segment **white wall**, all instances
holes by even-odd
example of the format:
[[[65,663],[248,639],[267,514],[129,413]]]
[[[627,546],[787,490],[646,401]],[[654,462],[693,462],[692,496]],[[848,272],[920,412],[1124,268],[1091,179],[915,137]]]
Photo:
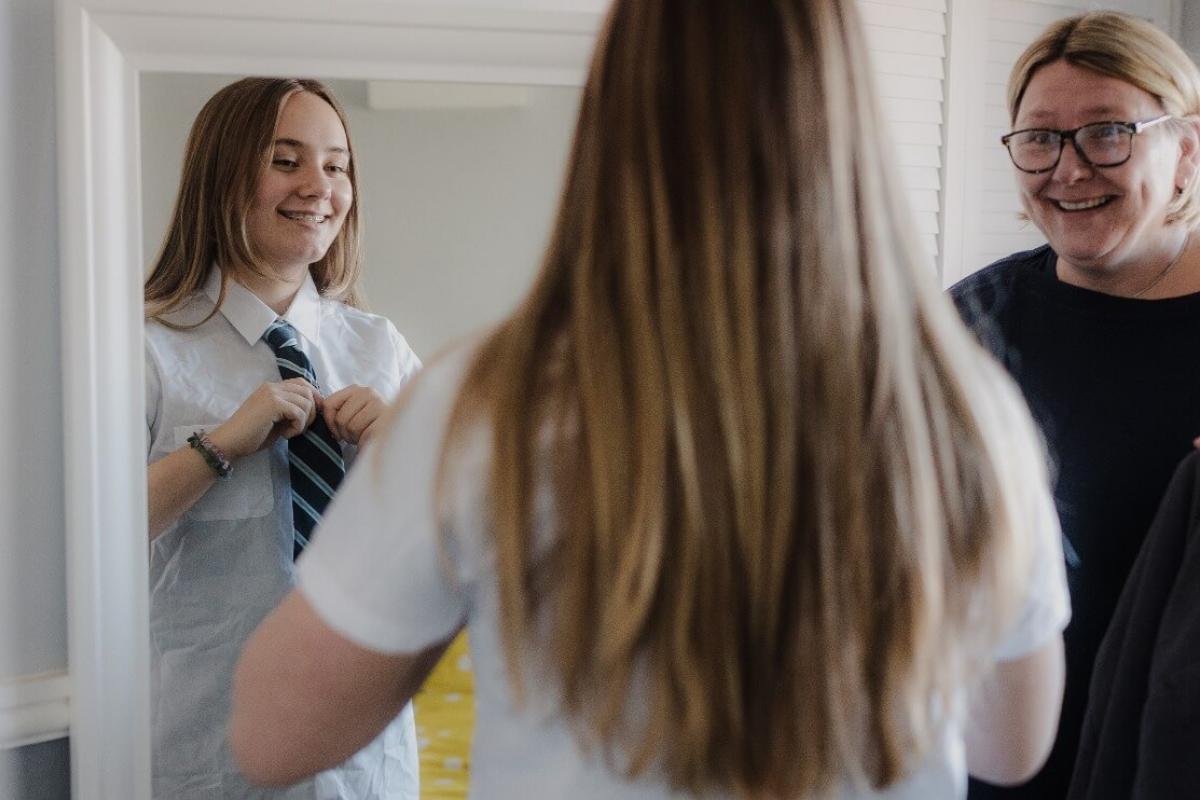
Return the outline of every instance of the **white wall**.
[[[61,414],[61,399],[55,148],[55,52],[52,3],[42,0],[0,0],[0,175],[0,267],[7,290],[0,295],[0,374],[4,375],[0,397],[0,420],[4,421],[5,442],[0,451],[0,601],[0,683],[21,675],[67,668]],[[65,741],[0,753],[0,798],[66,797]]]
[[[451,341],[501,317],[519,300],[536,271],[554,212],[578,102],[577,89],[527,88],[528,103],[524,107],[379,110],[368,109],[366,86],[361,82],[329,81],[332,89],[346,108],[359,168],[365,249],[364,284],[370,309],[390,317],[420,355],[426,358]],[[174,199],[187,129],[205,100],[232,77],[148,73],[141,82],[143,214],[143,242],[148,262],[157,251]]]
[[[579,93],[576,89],[542,88],[530,90],[530,105],[521,109],[365,112],[359,106],[350,111],[353,134],[364,165],[362,193],[366,230],[365,284],[369,303],[381,313],[394,314],[396,323],[419,354],[426,355],[483,324],[498,321],[523,296],[538,268],[560,193],[563,170],[577,111]]]

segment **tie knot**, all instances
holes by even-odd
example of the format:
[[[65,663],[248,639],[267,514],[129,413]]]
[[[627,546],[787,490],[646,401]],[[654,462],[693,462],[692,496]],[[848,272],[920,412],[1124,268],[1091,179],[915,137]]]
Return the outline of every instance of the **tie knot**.
[[[265,331],[264,338],[273,351],[277,352],[284,348],[298,348],[298,344],[295,330],[289,323],[282,319],[278,319]]]

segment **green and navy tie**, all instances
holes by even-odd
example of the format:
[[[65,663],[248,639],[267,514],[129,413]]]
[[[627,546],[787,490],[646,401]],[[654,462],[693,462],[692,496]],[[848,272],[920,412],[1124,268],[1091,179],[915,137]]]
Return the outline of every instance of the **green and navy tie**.
[[[326,424],[319,412],[314,422],[303,433],[288,440],[288,451],[293,509],[294,544],[293,557],[297,558],[309,541],[313,530],[319,522],[324,511],[345,475],[345,465],[340,446]],[[266,331],[264,338],[274,352],[281,376],[285,379],[300,377],[306,379],[315,387],[319,386],[310,362],[299,346],[296,332],[290,324],[278,318]]]

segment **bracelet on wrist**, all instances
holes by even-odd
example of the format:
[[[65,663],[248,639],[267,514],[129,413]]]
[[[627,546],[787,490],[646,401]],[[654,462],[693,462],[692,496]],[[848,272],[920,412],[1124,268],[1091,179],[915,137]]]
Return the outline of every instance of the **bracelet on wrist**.
[[[205,431],[195,431],[187,440],[188,444],[200,454],[217,475],[218,479],[223,480],[230,479],[232,472],[232,466],[225,454],[213,443]]]

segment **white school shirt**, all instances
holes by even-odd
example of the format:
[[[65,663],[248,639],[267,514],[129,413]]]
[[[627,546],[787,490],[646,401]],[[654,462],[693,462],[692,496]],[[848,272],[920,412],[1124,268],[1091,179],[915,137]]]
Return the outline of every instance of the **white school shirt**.
[[[265,790],[248,785],[234,764],[226,739],[234,666],[247,637],[293,585],[292,509],[286,439],[279,439],[270,447],[234,463],[231,480],[217,481],[181,518],[150,544],[150,574],[153,797],[159,800],[417,800],[419,783],[414,721],[410,706],[372,743],[338,767],[285,790]],[[273,352],[261,337],[277,315],[248,290],[231,280],[221,310],[195,329],[178,331],[151,320],[145,327],[148,464],[184,446],[195,430],[211,430],[226,420],[261,383],[281,380]],[[353,384],[371,386],[388,400],[421,367],[418,359],[389,320],[320,297],[309,276],[284,316],[299,333],[300,347],[310,359],[324,395]],[[173,322],[196,322],[211,312],[219,292],[219,271],[214,268],[204,289],[168,318]],[[357,448],[342,444],[348,466]]]
[[[511,696],[502,646],[495,556],[483,514],[491,432],[481,424],[456,454],[447,522],[438,523],[433,489],[447,417],[474,351],[459,347],[426,369],[410,390],[406,404],[359,471],[348,480],[327,511],[322,531],[328,534],[305,551],[298,564],[298,587],[325,622],[358,645],[383,653],[414,653],[443,640],[466,622],[475,681],[476,721],[470,766],[470,797],[491,799],[566,798],[573,800],[659,800],[678,797],[662,780],[650,775],[632,783],[606,767],[602,758],[582,753],[556,700],[554,679],[527,679],[525,704],[518,707]],[[1064,629],[1070,614],[1060,530],[1048,487],[1030,485],[1027,494],[1027,526],[1034,548],[1026,601],[1014,625],[993,650],[995,660],[1012,660],[1037,650]],[[834,795],[842,800],[937,800],[966,796],[966,771],[961,722],[964,691],[935,748],[907,778],[883,792],[858,791],[848,782]],[[536,547],[546,546],[547,531],[535,521],[553,506],[544,486],[534,498]],[[524,645],[526,663],[534,664],[528,643]]]

